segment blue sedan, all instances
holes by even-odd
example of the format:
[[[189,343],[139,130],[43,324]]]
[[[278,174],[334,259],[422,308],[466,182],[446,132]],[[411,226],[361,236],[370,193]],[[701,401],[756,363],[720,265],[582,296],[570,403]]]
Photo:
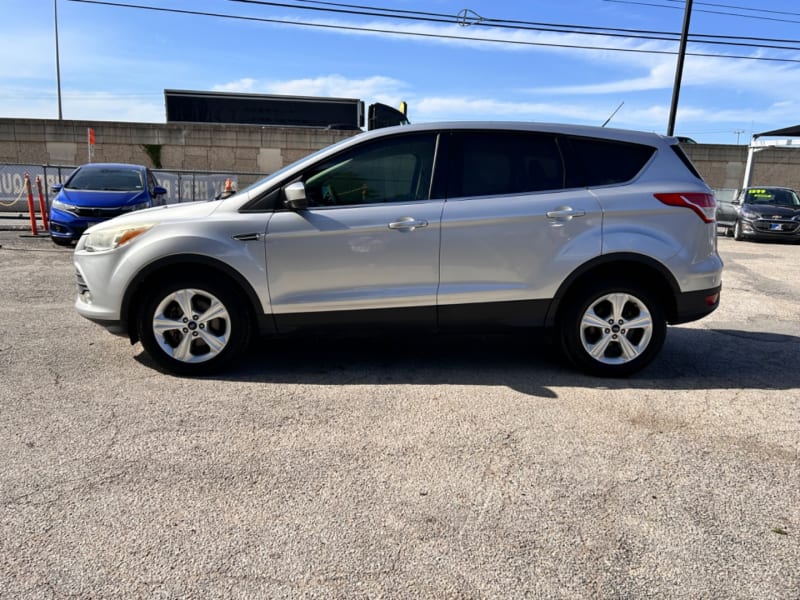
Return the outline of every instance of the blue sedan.
[[[69,245],[80,238],[85,229],[92,225],[129,212],[164,204],[167,190],[159,185],[153,173],[147,167],[133,164],[109,163],[90,163],[77,168],[63,184],[55,184],[52,189],[56,195],[50,207],[49,216],[51,240],[58,245]]]

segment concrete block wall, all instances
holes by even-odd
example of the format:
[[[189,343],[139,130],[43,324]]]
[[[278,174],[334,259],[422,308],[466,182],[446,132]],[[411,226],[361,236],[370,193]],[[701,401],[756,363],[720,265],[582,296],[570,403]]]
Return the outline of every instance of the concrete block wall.
[[[209,124],[162,124],[22,119],[0,119],[0,163],[64,165],[79,165],[88,161],[88,128],[94,128],[96,147],[93,161],[130,162],[154,166],[144,146],[149,145],[161,146],[161,167],[167,169],[267,174],[332,143],[352,135],[357,132],[312,128]],[[686,153],[712,188],[741,188],[747,156],[747,145],[688,144],[683,146]],[[800,147],[766,148],[756,154],[751,181],[752,185],[781,185],[800,189]]]
[[[352,131],[281,127],[216,124],[161,124],[21,119],[0,119],[0,163],[64,165],[79,165],[89,161],[88,130],[93,127],[95,133],[94,162],[131,162],[155,167],[144,145],[161,146],[161,168],[178,170],[225,171],[267,174],[317,150],[356,133]]]
[[[709,185],[716,189],[741,189],[746,166],[748,150],[747,145],[730,145],[688,144],[682,147]],[[750,186],[763,186],[772,185],[789,187],[800,191],[800,148],[776,147],[768,147],[754,154]]]

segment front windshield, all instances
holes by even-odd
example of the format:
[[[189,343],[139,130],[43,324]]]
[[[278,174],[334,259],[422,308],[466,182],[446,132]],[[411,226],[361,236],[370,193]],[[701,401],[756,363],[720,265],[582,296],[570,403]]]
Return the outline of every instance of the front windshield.
[[[66,188],[78,190],[119,191],[132,191],[143,190],[145,186],[140,170],[114,167],[98,168],[81,168],[73,174],[65,185]]]
[[[782,206],[796,208],[800,207],[800,198],[794,190],[777,188],[752,188],[747,190],[744,201],[749,204],[757,204],[777,206]]]

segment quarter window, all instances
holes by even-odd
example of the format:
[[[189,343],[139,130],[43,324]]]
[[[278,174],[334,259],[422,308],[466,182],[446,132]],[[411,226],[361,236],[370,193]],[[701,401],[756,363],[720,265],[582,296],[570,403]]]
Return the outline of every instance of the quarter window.
[[[638,174],[653,155],[655,151],[653,147],[639,144],[591,138],[570,137],[570,146],[574,157],[583,180],[583,184],[588,187],[623,183],[631,180]]]

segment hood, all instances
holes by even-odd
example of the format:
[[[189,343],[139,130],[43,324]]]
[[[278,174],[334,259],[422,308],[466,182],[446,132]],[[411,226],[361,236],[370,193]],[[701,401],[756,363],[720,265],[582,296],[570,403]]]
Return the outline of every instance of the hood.
[[[792,219],[793,217],[800,216],[800,207],[795,208],[786,206],[763,204],[747,203],[742,206],[742,209],[757,214],[761,217],[767,219]]]
[[[89,229],[96,230],[123,225],[129,225],[133,226],[174,221],[205,219],[221,206],[221,202],[200,201],[187,203],[167,205],[133,212],[113,218],[93,226]]]
[[[147,190],[117,191],[79,190],[63,188],[59,193],[58,198],[61,202],[83,208],[113,208],[139,204],[150,200]]]

